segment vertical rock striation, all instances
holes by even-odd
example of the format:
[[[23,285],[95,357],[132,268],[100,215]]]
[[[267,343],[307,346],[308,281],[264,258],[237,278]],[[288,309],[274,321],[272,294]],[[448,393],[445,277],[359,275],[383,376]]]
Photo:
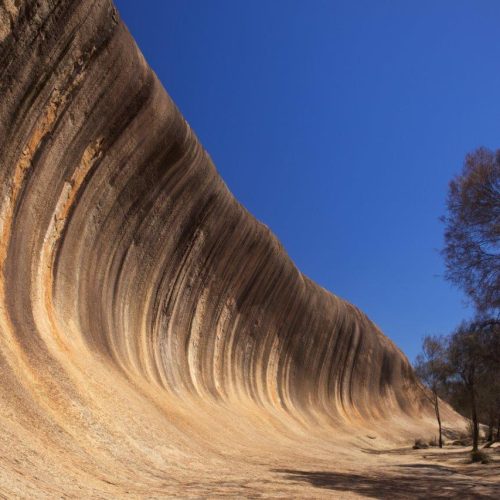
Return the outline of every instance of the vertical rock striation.
[[[45,491],[48,496],[63,491],[105,495],[158,483],[151,471],[189,459],[192,467],[206,456],[223,456],[223,431],[249,449],[263,432],[272,444],[273,428],[277,435],[324,435],[346,434],[348,428],[385,428],[396,416],[407,423],[431,411],[405,357],[361,311],[313,283],[298,271],[272,233],[255,219],[232,197],[208,156],[142,56],[109,0],[4,0],[0,4],[0,348],[2,448],[0,474],[6,493],[32,495]],[[233,417],[245,422],[245,429],[231,427]],[[180,480],[186,470],[168,473]],[[394,424],[394,434],[405,426]]]

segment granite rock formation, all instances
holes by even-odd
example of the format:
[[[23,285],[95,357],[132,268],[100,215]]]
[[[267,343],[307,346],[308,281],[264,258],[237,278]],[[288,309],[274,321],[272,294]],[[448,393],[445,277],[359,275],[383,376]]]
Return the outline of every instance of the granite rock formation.
[[[267,471],[290,462],[338,461],[344,442],[365,447],[407,439],[424,425],[431,426],[432,410],[405,357],[360,310],[315,284],[299,272],[269,229],[254,219],[231,195],[208,156],[139,51],[109,0],[3,0],[0,4],[0,420],[0,493],[7,496],[94,497],[226,494],[243,494],[266,487],[254,477],[262,464]]]

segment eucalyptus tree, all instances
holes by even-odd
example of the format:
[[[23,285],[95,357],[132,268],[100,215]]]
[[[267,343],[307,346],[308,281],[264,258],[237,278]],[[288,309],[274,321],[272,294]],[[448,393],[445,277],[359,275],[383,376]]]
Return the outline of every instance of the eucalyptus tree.
[[[472,301],[479,313],[498,317],[500,310],[500,150],[494,152],[484,148],[480,148],[466,156],[462,172],[450,181],[447,202],[447,213],[442,219],[445,225],[445,245],[442,252],[445,259],[446,269],[445,278],[464,290]]]
[[[439,447],[443,448],[442,429],[439,402],[444,390],[447,378],[450,372],[447,360],[446,338],[435,336],[427,336],[423,338],[422,353],[417,356],[415,366],[415,370],[417,375],[420,379],[430,390],[430,396],[433,404],[438,425],[439,439]]]

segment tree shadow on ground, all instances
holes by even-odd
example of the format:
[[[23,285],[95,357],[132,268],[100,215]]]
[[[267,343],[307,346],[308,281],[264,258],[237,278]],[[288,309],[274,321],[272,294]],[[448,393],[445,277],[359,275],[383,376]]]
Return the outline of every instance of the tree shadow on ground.
[[[413,498],[419,499],[440,498],[483,499],[500,499],[500,484],[486,483],[455,474],[453,470],[443,467],[420,464],[407,464],[400,466],[407,468],[407,474],[392,474],[369,476],[351,473],[345,473],[326,471],[305,471],[289,469],[277,469],[273,471],[282,474],[290,481],[308,483],[314,487],[333,490],[340,492],[351,492],[374,498],[388,498],[398,500]],[[421,472],[417,470],[420,466]]]

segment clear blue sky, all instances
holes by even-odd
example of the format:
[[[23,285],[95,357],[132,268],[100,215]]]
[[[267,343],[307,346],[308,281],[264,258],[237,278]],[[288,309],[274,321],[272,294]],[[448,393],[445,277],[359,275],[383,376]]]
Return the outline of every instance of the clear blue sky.
[[[153,0],[148,1],[116,0],[117,7],[148,61],[208,151],[226,183],[243,205],[275,232],[300,270],[329,290],[361,307],[413,361],[424,334],[447,333],[472,312],[464,306],[464,296],[443,280],[443,262],[437,250],[442,246],[443,227],[438,218],[443,214],[448,182],[461,168],[465,153],[479,146],[500,147],[500,2],[494,0],[336,1]]]

